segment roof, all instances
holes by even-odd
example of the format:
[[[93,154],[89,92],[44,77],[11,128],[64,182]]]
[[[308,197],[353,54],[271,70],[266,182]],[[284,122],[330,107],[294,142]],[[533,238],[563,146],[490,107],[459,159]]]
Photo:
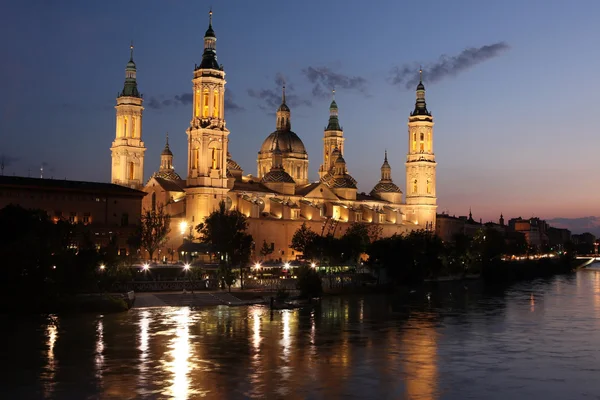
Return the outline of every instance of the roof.
[[[182,180],[180,176],[176,173],[174,169],[160,169],[160,170],[154,173],[151,177],[152,178],[162,178],[164,179],[173,181]]]
[[[303,196],[304,197],[321,184],[321,182],[315,182],[302,187],[298,187],[296,190],[295,194],[299,196]]]
[[[151,177],[166,191],[179,192],[184,192],[184,181],[179,180],[179,181],[171,179],[168,179],[164,177],[156,175],[156,176]]]
[[[260,154],[268,154],[273,152],[277,143],[280,149],[284,153],[296,153],[307,154],[304,144],[297,134],[289,130],[277,130],[269,135],[264,141],[261,147]]]
[[[254,192],[278,193],[268,188],[261,183],[255,182],[251,182],[235,181],[231,191],[237,191],[244,192],[242,191]]]
[[[47,179],[12,176],[0,176],[0,187],[10,187],[35,190],[79,191],[77,192],[97,193],[128,196],[137,196],[142,197],[146,195],[145,192],[116,184],[99,182],[78,181],[51,179]]]
[[[402,193],[402,192],[399,187],[392,182],[391,181],[385,182],[380,181],[380,182],[376,184],[374,188],[372,189],[371,194],[378,193]]]
[[[273,169],[263,176],[262,181],[269,183],[295,183],[292,177],[286,172],[282,169]]]

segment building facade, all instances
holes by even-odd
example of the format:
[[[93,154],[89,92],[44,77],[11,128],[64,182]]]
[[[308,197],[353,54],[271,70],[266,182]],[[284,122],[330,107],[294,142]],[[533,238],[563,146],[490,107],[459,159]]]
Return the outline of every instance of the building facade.
[[[322,163],[318,170],[319,180],[311,182],[309,178],[309,157],[300,135],[292,131],[292,111],[286,102],[284,86],[281,104],[276,111],[275,130],[269,134],[258,148],[257,175],[245,175],[240,165],[233,160],[229,151],[229,140],[235,140],[235,133],[230,135],[225,118],[225,71],[217,61],[216,35],[213,29],[211,12],[208,30],[204,37],[204,50],[201,63],[194,68],[192,84],[193,95],[192,118],[186,132],[188,146],[186,179],[182,179],[173,171],[173,155],[167,143],[161,157],[161,167],[142,188],[147,194],[143,202],[143,208],[153,208],[162,203],[172,218],[172,231],[168,248],[176,248],[182,244],[183,238],[197,235],[194,228],[224,201],[228,209],[236,209],[245,214],[257,249],[265,242],[275,249],[272,258],[292,261],[296,256],[289,247],[294,232],[304,223],[319,234],[342,235],[350,224],[357,222],[380,225],[383,236],[406,233],[418,229],[435,230],[436,214],[436,165],[433,142],[433,118],[425,103],[425,88],[421,78],[416,91],[416,104],[408,119],[408,150],[406,162],[406,202],[401,189],[392,180],[392,170],[385,152],[380,172],[381,179],[368,194],[358,193],[356,180],[350,175],[348,166],[343,156],[346,144],[343,130],[339,122],[339,110],[335,99],[331,102],[329,120],[323,134]],[[141,103],[138,99],[140,116],[141,125]],[[132,180],[125,180],[123,184],[130,185]]]
[[[82,224],[88,227],[92,235],[93,242],[98,246],[107,244],[111,238],[115,238],[121,252],[125,252],[127,248],[127,241],[140,221],[144,192],[113,184],[104,183],[46,179],[18,177],[0,176],[0,209],[12,204],[28,209],[38,209],[46,211],[51,218],[55,221],[62,219],[74,224]]]

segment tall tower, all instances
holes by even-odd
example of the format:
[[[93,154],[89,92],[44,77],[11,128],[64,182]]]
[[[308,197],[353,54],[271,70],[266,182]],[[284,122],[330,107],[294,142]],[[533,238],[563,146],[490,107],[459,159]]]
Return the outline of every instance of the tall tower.
[[[338,114],[338,107],[335,101],[335,89],[333,92],[333,98],[330,107],[330,115],[328,124],[324,131],[323,163],[319,170],[319,175],[321,178],[327,174],[335,164],[337,157],[332,157],[333,150],[338,149],[340,153],[344,154],[344,143],[343,130],[339,123]]]
[[[406,217],[408,221],[419,225],[426,229],[435,229],[436,213],[436,164],[433,149],[433,117],[426,107],[425,96],[425,88],[422,81],[422,71],[420,71],[420,81],[416,90],[416,102],[414,111],[410,114],[408,122],[408,151],[406,164]]]
[[[126,67],[126,76],[123,90],[119,94],[116,107],[116,136],[111,147],[112,162],[111,173],[111,182],[117,184],[134,188],[141,188],[143,184],[144,168],[144,154],[146,149],[142,139],[142,127],[143,99],[137,88],[136,73],[136,66],[133,60],[133,43],[130,47],[130,59]]]
[[[224,200],[227,190],[227,176],[228,132],[224,116],[225,73],[222,66],[217,63],[216,46],[217,39],[212,26],[212,11],[209,11],[209,26],[204,36],[204,50],[201,63],[195,67],[193,81],[193,97],[192,118],[189,127],[186,132],[188,137],[188,162],[187,185],[193,195],[188,197],[188,206],[187,213],[201,218],[209,214],[218,205],[219,201]],[[203,221],[195,219],[195,224]]]

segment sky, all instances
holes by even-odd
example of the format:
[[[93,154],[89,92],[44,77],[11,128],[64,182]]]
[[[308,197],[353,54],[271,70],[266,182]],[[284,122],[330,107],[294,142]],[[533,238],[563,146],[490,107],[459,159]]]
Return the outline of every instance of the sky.
[[[394,0],[358,1],[345,0],[284,2],[278,1],[217,0],[43,1],[0,1],[0,149],[5,175],[39,176],[41,165],[47,178],[98,181],[110,181],[110,147],[115,135],[115,97],[122,88],[130,41],[134,41],[139,90],[144,94],[143,140],[146,144],[145,178],[157,170],[167,131],[177,171],[186,176],[186,133],[192,110],[189,100],[194,65],[200,63],[210,6],[217,39],[217,55],[226,72],[227,105],[225,111],[232,156],[247,173],[256,174],[256,157],[262,141],[275,129],[275,116],[283,79],[286,83],[293,129],[303,141],[308,151],[310,180],[317,180],[322,156],[322,141],[333,86],[346,141],[344,158],[361,191],[369,192],[378,180],[386,148],[394,181],[405,189],[404,164],[408,146],[407,118],[415,103],[415,88],[419,65],[423,65],[427,104],[434,117],[434,148],[437,164],[438,212],[465,216],[471,207],[475,219],[497,220],[501,212],[506,218],[539,216],[576,231],[600,229],[599,189],[594,172],[600,146],[600,116],[593,111],[600,103],[600,54],[598,50],[600,1],[541,0],[489,2],[471,0],[408,2]]]

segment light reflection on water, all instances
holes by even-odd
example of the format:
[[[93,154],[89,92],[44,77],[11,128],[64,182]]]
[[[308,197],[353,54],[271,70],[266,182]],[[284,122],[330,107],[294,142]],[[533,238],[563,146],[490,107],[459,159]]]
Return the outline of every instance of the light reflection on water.
[[[498,293],[484,294],[475,288],[463,293],[441,287],[427,299],[425,293],[402,299],[386,296],[344,297],[327,298],[315,308],[271,312],[267,307],[217,307],[197,309],[171,307],[135,310],[123,314],[61,317],[60,324],[46,324],[39,344],[44,350],[37,361],[24,352],[18,353],[25,363],[41,366],[28,385],[13,384],[17,373],[6,362],[0,373],[7,382],[2,384],[4,398],[172,398],[176,399],[211,398],[387,398],[428,400],[441,399],[482,399],[531,398],[560,399],[597,398],[600,394],[600,325],[600,272],[585,271],[575,276],[519,284]],[[36,345],[30,336],[15,334],[10,349]],[[79,352],[70,352],[71,346],[78,346]]]

